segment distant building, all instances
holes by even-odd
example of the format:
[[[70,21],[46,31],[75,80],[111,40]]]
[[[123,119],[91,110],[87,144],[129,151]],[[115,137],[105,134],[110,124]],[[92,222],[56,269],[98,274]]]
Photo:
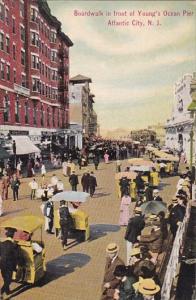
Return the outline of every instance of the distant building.
[[[155,143],[156,141],[156,132],[152,130],[146,129],[142,129],[140,130],[134,130],[130,132],[129,137],[130,137],[132,141],[137,141],[141,142],[145,144],[151,143]]]
[[[190,158],[190,134],[193,124],[193,119],[190,113],[187,109],[193,99],[193,94],[195,98],[196,88],[196,73],[193,73],[193,75],[189,74],[183,76],[181,80],[175,83],[174,91],[175,103],[170,119],[168,119],[165,127],[166,131],[166,146],[172,149],[176,149],[180,151],[184,151],[188,162]],[[196,132],[194,136],[196,142],[195,136]]]
[[[43,135],[52,136],[62,134],[66,143],[66,131],[69,125],[69,102],[68,95],[69,73],[69,49],[73,44],[69,37],[61,31],[61,23],[51,13],[46,0],[18,0],[12,1],[8,0],[4,0],[0,2],[0,105],[0,132],[5,135],[9,134],[14,135],[28,135],[33,142],[40,142]]]
[[[159,143],[161,146],[165,144],[165,136],[166,134],[165,129],[165,125],[160,123],[159,123],[155,125],[148,126],[148,130],[151,130],[155,132],[156,134],[156,139]]]
[[[77,124],[80,129],[80,133],[81,131],[83,135],[83,138],[88,138],[92,135],[96,135],[97,133],[97,115],[93,108],[94,100],[94,96],[90,91],[90,85],[88,85],[92,82],[91,78],[81,75],[77,75],[77,76],[70,78],[69,92],[70,108],[70,124]]]

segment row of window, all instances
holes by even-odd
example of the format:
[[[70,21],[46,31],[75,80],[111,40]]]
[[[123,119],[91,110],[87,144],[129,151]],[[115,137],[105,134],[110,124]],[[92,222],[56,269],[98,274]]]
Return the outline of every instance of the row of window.
[[[43,21],[38,18],[38,12],[36,9],[32,8],[31,7],[30,16],[30,20],[34,22],[38,23],[39,30],[45,35],[45,37],[49,39],[51,43],[56,43],[56,41],[57,37],[56,32],[52,31],[46,26],[45,26]],[[0,3],[0,20],[4,22],[9,26],[11,17],[9,11],[9,9],[2,4],[4,3]],[[24,17],[24,3],[20,2],[20,15],[23,19]],[[14,19],[12,15],[12,32],[16,34],[15,17]]]
[[[45,120],[46,118],[46,123],[48,127],[52,125],[53,127],[57,126],[60,127],[60,110],[53,107],[51,110],[48,106],[45,113],[43,104],[41,104],[40,111],[40,125],[43,126],[45,125]],[[10,103],[9,96],[5,96],[4,99],[4,122],[9,122],[11,118],[10,109]],[[21,106],[18,95],[17,97],[16,95],[15,106],[15,122],[20,124],[21,120]],[[25,100],[24,106],[25,120],[25,124],[29,124],[29,120],[30,114],[31,116],[29,102]],[[35,102],[33,104],[32,112],[33,118],[33,123],[34,125],[38,125],[38,107]],[[62,113],[62,119],[64,118],[63,111]],[[57,115],[57,124],[55,118]],[[52,120],[52,124],[51,123]]]
[[[30,18],[31,21],[38,23],[38,25],[40,32],[44,34],[46,38],[48,38],[52,43],[56,43],[57,36],[56,33],[57,32],[51,31],[50,30],[47,26],[46,27],[43,21],[39,19],[38,12],[35,8],[31,7]]]
[[[55,99],[58,100],[58,90],[51,87],[43,83],[38,79],[36,78],[32,78],[32,91],[40,93],[40,95],[45,95],[47,97],[51,99]]]

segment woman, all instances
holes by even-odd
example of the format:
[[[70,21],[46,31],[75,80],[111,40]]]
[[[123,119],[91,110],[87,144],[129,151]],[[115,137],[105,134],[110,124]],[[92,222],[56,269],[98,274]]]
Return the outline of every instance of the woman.
[[[109,154],[106,152],[104,155],[104,160],[106,164],[109,163]]]
[[[161,236],[163,240],[163,243],[165,239],[166,240],[168,236],[168,231],[167,220],[165,218],[165,213],[162,211],[158,213],[158,215],[160,222]]]
[[[114,272],[114,276],[119,280],[120,280],[119,286],[115,291],[113,298],[113,299],[118,300],[131,300],[135,293],[134,290],[133,285],[136,281],[136,279],[132,272],[132,268],[129,266],[119,265],[115,268]]]
[[[128,194],[127,192],[122,198],[120,208],[120,212],[119,225],[122,226],[126,226],[128,225],[129,217],[130,217],[129,214],[129,206],[131,203],[131,198]]]

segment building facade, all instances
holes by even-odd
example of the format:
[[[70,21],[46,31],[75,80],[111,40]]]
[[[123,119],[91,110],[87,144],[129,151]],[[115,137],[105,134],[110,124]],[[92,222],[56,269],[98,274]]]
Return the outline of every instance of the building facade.
[[[141,142],[145,144],[151,143],[155,143],[156,141],[156,132],[152,130],[144,129],[140,129],[142,130],[135,130],[131,131],[128,137],[131,138],[132,141],[137,141]]]
[[[69,75],[69,49],[73,44],[69,37],[61,31],[61,24],[51,13],[46,1],[36,0],[0,0],[0,109],[0,132],[3,134],[17,134],[28,135],[35,142],[39,142],[44,135],[50,135],[65,131],[69,124],[69,104],[68,97]]]
[[[159,123],[155,125],[148,126],[148,130],[151,130],[155,132],[156,133],[156,137],[157,143],[158,141],[160,146],[166,145],[165,144],[165,134],[166,136],[165,129],[165,125],[160,123]]]
[[[77,76],[70,78],[69,94],[70,104],[70,124],[74,124],[78,126],[79,130],[82,134],[84,139],[97,134],[97,115],[93,108],[94,100],[94,95],[90,91],[90,83],[92,82],[91,78],[81,75],[77,75]]]
[[[170,119],[168,119],[165,127],[166,133],[166,146],[169,148],[184,152],[188,162],[190,159],[190,134],[192,130],[193,126],[193,117],[187,109],[192,101],[192,96],[196,91],[195,87],[196,77],[196,73],[192,74],[194,75],[190,74],[184,75],[182,79],[175,83],[174,91],[174,95],[175,103]],[[194,86],[194,92],[191,86]],[[196,149],[195,146],[194,144],[194,149]]]

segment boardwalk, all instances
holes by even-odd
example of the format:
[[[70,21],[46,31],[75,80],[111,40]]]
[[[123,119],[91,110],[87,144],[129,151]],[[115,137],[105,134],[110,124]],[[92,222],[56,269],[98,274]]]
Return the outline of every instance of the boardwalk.
[[[91,237],[89,241],[76,245],[72,245],[65,251],[63,251],[59,240],[52,235],[43,235],[47,251],[47,274],[45,279],[42,284],[34,287],[28,286],[23,288],[22,293],[16,294],[20,285],[12,284],[10,287],[15,290],[13,299],[37,300],[41,299],[54,300],[52,299],[65,300],[98,300],[100,297],[100,288],[103,276],[105,261],[105,248],[108,243],[114,241],[120,245],[120,256],[125,260],[124,228],[118,227],[119,209],[119,201],[115,194],[115,185],[114,181],[115,163],[106,164],[101,163],[99,169],[96,173],[98,183],[98,187],[94,198],[89,200],[83,205],[82,209],[90,215],[89,219],[91,231]],[[40,207],[41,201],[37,200],[31,201],[29,196],[28,179],[22,179],[20,198],[19,202],[14,202],[10,199],[4,202],[6,214],[1,220],[15,215],[24,214],[32,214],[41,215]],[[174,177],[162,180],[162,189],[161,193],[165,201],[170,201],[171,197],[175,192],[176,180],[178,179]],[[66,188],[70,188],[67,178],[63,177],[60,169],[54,173],[65,182]],[[51,172],[47,174],[48,179],[54,172]],[[91,165],[88,170],[95,169]],[[79,175],[83,174],[80,170]],[[81,190],[81,184],[79,189]]]

